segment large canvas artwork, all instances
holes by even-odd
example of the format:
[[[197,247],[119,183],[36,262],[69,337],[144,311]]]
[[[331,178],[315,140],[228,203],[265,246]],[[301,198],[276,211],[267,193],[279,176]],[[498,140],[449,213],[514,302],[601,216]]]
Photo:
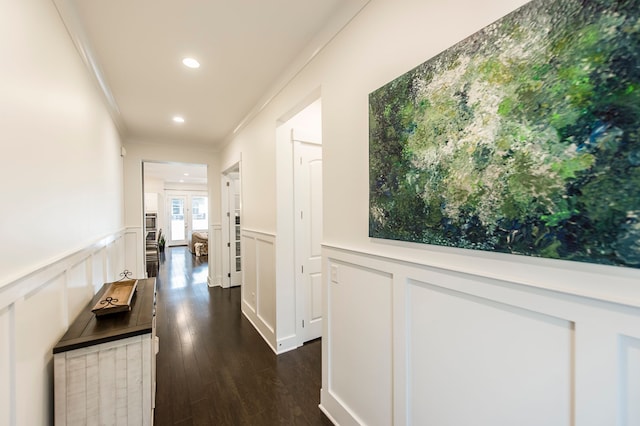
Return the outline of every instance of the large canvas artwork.
[[[535,0],[377,90],[369,95],[370,123],[370,237],[640,268],[640,1],[586,0]]]

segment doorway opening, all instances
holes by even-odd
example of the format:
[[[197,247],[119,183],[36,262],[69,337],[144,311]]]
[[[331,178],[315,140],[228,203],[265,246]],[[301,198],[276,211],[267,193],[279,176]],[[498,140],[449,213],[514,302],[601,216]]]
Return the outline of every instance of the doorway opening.
[[[207,180],[207,166],[202,164],[144,161],[142,166],[143,174],[143,213],[145,217],[145,227],[144,231],[146,247],[152,246],[151,240],[155,240],[159,253],[159,259],[161,262],[163,246],[187,246],[193,255],[202,256],[204,260],[208,261],[209,198]],[[203,242],[197,254],[194,249],[194,239],[199,236]],[[153,232],[146,228],[152,221],[155,227]],[[148,248],[145,258],[148,264],[150,258]],[[149,267],[145,265],[148,272]],[[152,216],[153,221],[149,220]]]
[[[166,192],[168,218],[169,222],[166,233],[168,246],[189,245],[190,252],[194,252],[194,244],[202,240],[201,234],[207,234],[208,228],[208,196],[206,192],[195,190],[176,190],[174,189]]]
[[[322,125],[320,90],[311,94],[294,110],[280,121],[277,131],[277,227],[278,233],[276,259],[278,282],[278,334],[284,337],[278,341],[279,350],[289,350],[322,336],[322,275],[321,271],[322,213]]]
[[[222,189],[222,201],[223,223],[222,235],[223,239],[223,247],[227,247],[223,252],[223,271],[222,287],[226,288],[238,286],[242,284],[242,255],[243,251],[241,242],[242,234],[241,169],[239,161],[230,168],[223,172],[221,181],[223,186]]]

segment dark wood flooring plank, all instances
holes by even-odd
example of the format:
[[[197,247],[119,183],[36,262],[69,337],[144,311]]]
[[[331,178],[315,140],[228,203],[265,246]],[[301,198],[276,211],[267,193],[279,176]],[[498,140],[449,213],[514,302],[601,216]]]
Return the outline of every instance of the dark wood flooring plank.
[[[157,332],[160,339],[160,351],[157,358],[157,385],[155,425],[302,425],[332,425],[318,408],[321,379],[321,342],[317,340],[296,350],[276,356],[240,311],[241,288],[209,288],[206,284],[207,269],[206,258],[196,258],[184,247],[169,248],[162,256],[157,282],[158,295],[157,318]]]

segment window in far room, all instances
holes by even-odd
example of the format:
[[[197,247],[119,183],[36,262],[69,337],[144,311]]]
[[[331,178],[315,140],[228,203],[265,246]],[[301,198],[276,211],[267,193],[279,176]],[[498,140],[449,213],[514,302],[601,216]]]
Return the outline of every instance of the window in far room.
[[[192,196],[192,230],[207,230],[208,228],[207,221],[208,223],[208,198],[205,196]]]

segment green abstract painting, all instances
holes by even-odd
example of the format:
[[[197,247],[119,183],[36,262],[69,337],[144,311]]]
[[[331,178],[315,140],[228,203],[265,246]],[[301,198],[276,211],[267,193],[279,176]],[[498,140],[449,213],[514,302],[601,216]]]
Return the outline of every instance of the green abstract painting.
[[[396,79],[369,95],[370,129],[370,237],[640,268],[640,1],[584,0],[535,0]]]

